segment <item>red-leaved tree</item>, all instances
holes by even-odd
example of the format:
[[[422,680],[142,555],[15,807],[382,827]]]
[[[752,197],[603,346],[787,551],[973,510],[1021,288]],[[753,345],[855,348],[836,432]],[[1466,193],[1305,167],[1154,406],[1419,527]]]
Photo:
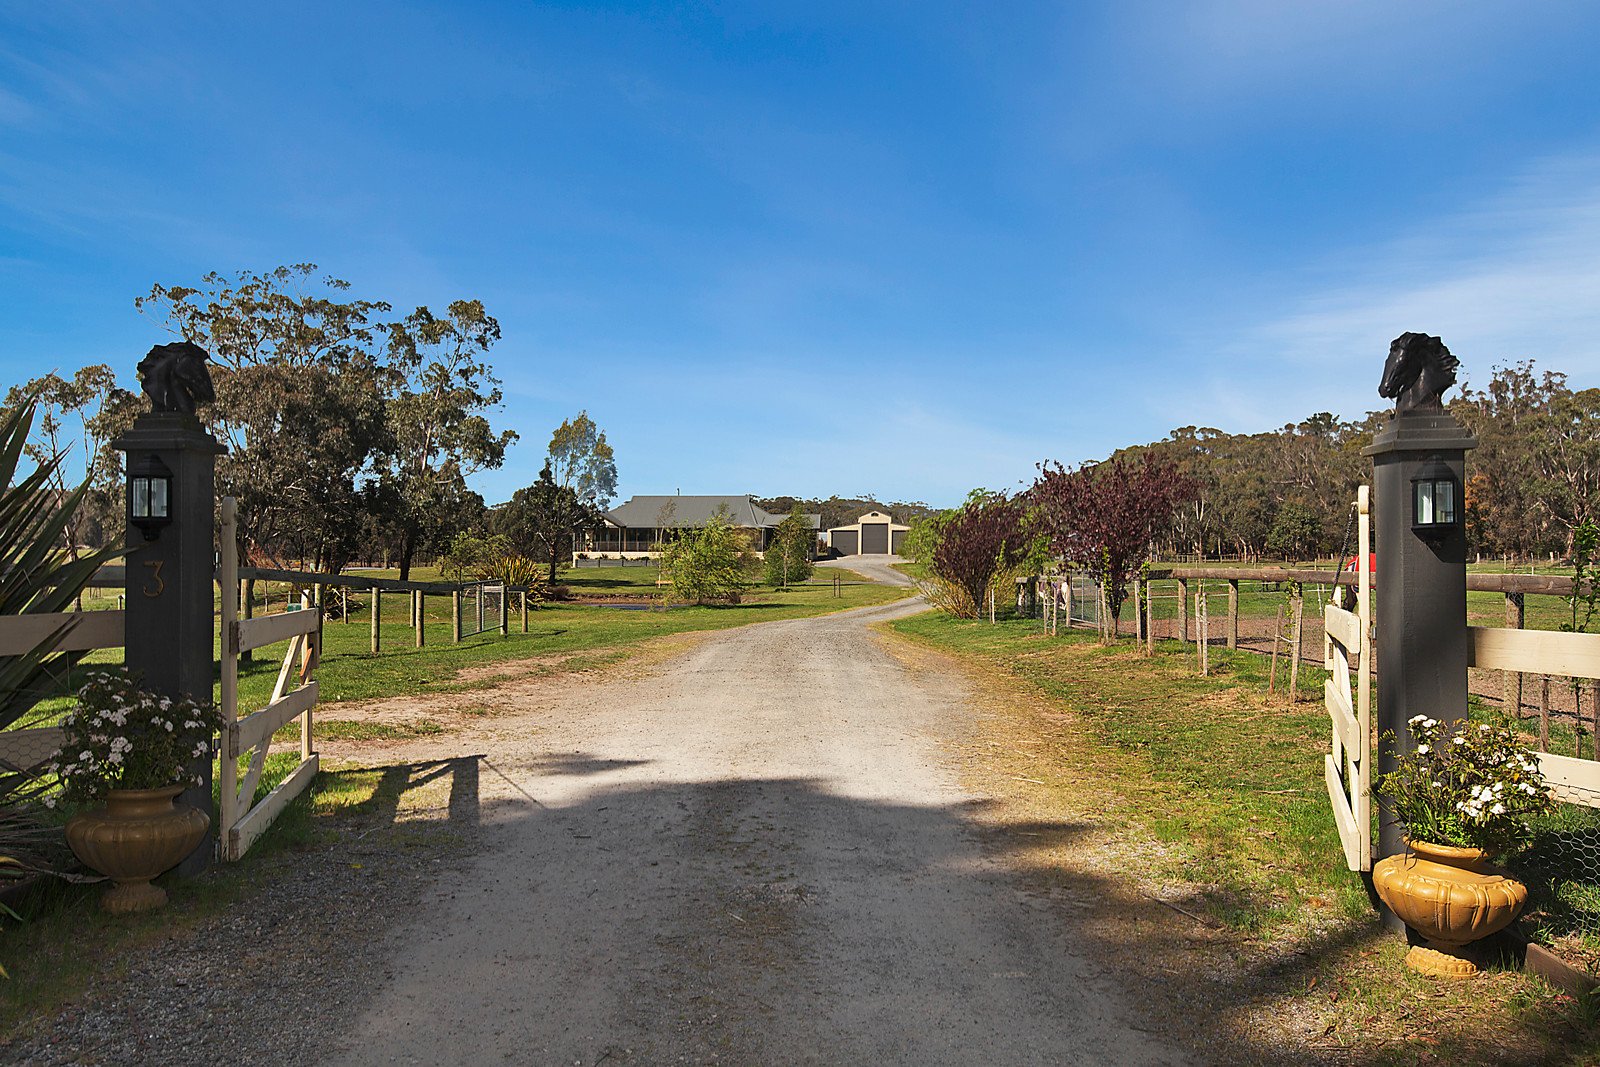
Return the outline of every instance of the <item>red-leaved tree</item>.
[[[1028,509],[1019,501],[1010,499],[1003,493],[985,493],[980,491],[971,495],[968,500],[944,525],[930,565],[937,578],[961,591],[966,602],[948,606],[958,614],[970,617],[979,613],[987,591],[997,574],[1004,574],[1016,567],[1026,553],[1028,537],[1024,527]]]
[[[1127,593],[1127,586],[1147,560],[1151,544],[1170,526],[1177,508],[1194,497],[1195,485],[1172,461],[1147,453],[1139,461],[1119,457],[1069,470],[1058,463],[1040,464],[1040,476],[1028,494],[1036,516],[1054,551],[1067,561],[1092,573],[1105,591],[1112,619],[1118,618]]]

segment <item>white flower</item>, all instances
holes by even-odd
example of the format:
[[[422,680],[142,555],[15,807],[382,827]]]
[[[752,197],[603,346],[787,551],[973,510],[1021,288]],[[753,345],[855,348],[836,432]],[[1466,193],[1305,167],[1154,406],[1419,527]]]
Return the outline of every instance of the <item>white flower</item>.
[[[1439,725],[1438,720],[1431,718],[1424,719],[1424,726],[1431,729]]]
[[[1417,754],[1422,755],[1428,755],[1431,751],[1431,747],[1425,744],[1423,745],[1419,745],[1416,750]]]
[[[1492,728],[1489,724],[1485,723],[1483,724],[1479,724],[1478,729],[1481,733],[1487,733],[1491,731]]]
[[[1413,726],[1426,720],[1426,716],[1419,714],[1413,716],[1408,720],[1408,724]]]
[[[93,753],[87,749],[79,753],[79,760],[85,762],[91,761],[93,758]]]
[[[115,765],[121,764],[123,761],[123,754],[113,752],[108,758],[108,763]]]
[[[47,808],[53,809],[56,807],[57,799],[53,794],[44,798],[43,802]]]
[[[1456,745],[1460,745],[1465,744],[1465,739],[1460,736],[1456,736],[1452,738],[1452,743]]]

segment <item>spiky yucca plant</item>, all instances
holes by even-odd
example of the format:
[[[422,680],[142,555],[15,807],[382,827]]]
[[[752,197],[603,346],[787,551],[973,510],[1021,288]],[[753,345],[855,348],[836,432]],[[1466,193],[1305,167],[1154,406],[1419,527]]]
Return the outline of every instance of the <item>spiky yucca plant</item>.
[[[60,612],[69,608],[101,565],[124,554],[123,547],[110,547],[72,559],[63,549],[64,532],[88,489],[87,482],[61,498],[51,491],[51,479],[64,457],[57,455],[19,478],[18,474],[37,407],[33,397],[0,417],[0,537],[0,616]],[[63,625],[25,654],[0,657],[0,729],[10,728],[50,692],[49,683],[61,657],[53,653],[65,629]]]
[[[540,564],[529,557],[513,552],[506,551],[495,553],[480,563],[476,574],[480,580],[497,581],[516,587],[525,587],[536,593],[540,584]]]

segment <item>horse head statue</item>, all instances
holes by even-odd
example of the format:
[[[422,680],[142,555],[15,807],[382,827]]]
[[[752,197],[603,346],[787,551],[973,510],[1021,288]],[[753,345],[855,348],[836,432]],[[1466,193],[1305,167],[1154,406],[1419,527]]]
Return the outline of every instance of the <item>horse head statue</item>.
[[[1403,414],[1413,411],[1443,411],[1442,394],[1457,381],[1456,374],[1459,363],[1439,337],[1407,331],[1392,342],[1378,390],[1382,397],[1396,400],[1395,414]]]
[[[214,402],[215,394],[207,363],[209,355],[199,346],[187,341],[154,346],[137,367],[142,389],[150,400],[154,412],[175,412],[192,416],[199,405]]]

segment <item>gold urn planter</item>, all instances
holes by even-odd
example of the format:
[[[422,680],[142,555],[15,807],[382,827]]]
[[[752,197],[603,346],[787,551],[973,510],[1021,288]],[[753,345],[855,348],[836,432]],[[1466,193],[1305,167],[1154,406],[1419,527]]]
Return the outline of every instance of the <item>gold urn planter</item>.
[[[1406,957],[1406,965],[1416,972],[1440,978],[1470,979],[1479,969],[1464,953],[1465,946],[1503,930],[1516,918],[1529,896],[1526,886],[1489,862],[1486,852],[1478,849],[1407,840],[1409,851],[1382,859],[1373,869],[1373,884],[1380,898],[1398,916],[1425,939],[1425,945],[1412,946]]]
[[[154,789],[134,790],[112,789],[107,795],[105,808],[76,815],[66,825],[66,836],[73,851],[83,863],[117,883],[101,897],[101,907],[110,912],[137,912],[161,907],[167,900],[166,890],[151,884],[151,880],[175,866],[201,842],[211,821],[206,813],[174,803],[183,787],[175,785]]]

